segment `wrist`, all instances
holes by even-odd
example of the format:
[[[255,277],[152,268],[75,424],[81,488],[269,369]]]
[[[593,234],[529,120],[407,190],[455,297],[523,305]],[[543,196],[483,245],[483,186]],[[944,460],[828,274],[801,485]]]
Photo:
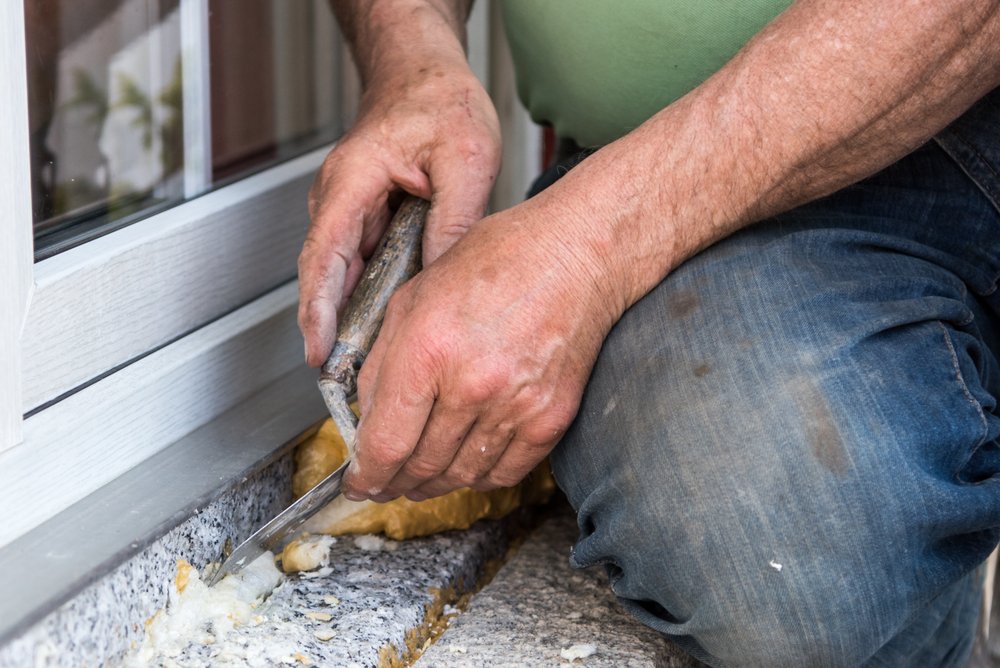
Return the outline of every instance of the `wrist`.
[[[439,68],[443,70],[468,69],[465,51],[465,27],[466,13],[462,10],[466,3],[437,0],[394,0],[390,2],[372,2],[362,18],[357,21],[349,38],[355,60],[365,88],[432,68]]]
[[[657,175],[657,163],[662,157],[648,139],[632,133],[592,154],[552,186],[529,201],[539,207],[538,217],[553,234],[566,257],[574,258],[591,291],[599,295],[608,309],[612,324],[684,259],[674,222],[677,213],[660,206],[662,188]]]

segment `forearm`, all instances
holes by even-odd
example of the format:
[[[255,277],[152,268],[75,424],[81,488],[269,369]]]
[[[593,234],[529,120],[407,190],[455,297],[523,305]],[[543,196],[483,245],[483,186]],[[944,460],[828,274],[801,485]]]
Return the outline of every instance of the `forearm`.
[[[465,26],[473,0],[331,0],[331,4],[347,40],[350,45],[364,85],[415,65],[422,66],[420,62],[424,55],[446,63],[464,63],[466,42]]]
[[[906,1],[800,0],[752,40],[729,64],[692,93],[653,117],[633,132],[595,154],[542,195],[579,229],[559,243],[570,244],[567,255],[596,265],[588,269],[612,303],[612,317],[618,316],[686,258],[739,228],[830,193],[874,173],[922,144],[1000,82],[1000,32],[995,3],[975,0],[943,3]]]

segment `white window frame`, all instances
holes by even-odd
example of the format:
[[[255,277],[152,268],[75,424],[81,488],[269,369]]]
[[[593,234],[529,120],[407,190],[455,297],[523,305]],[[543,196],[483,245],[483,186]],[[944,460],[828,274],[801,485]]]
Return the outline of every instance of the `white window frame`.
[[[0,0],[0,202],[0,343],[0,547],[4,546],[147,458],[303,364],[303,343],[296,324],[297,295],[296,260],[308,225],[307,192],[330,144],[36,263],[33,254],[24,7],[21,0]],[[193,97],[204,100],[207,89],[204,34],[207,0],[182,0],[188,29],[184,55],[186,70],[195,72]],[[195,195],[206,187],[206,168],[185,162],[187,195]],[[198,131],[186,137],[186,147],[208,147],[206,110],[200,107],[202,123],[185,124]]]
[[[330,146],[323,147],[39,262],[33,263],[23,0],[0,0],[0,173],[0,358],[0,549],[121,474],[304,364],[302,340],[297,328],[296,260],[308,225],[306,194]],[[485,84],[492,78],[505,88],[499,110],[505,138],[504,162],[516,168],[501,174],[493,210],[516,203],[537,171],[539,134],[514,100],[511,68],[496,4],[479,0],[470,21],[470,62]],[[341,120],[346,126],[357,107],[359,84],[349,57],[341,57]],[[194,37],[185,43],[204,55],[204,0],[181,0]],[[205,173],[185,164],[189,195],[204,186]],[[186,138],[186,145],[206,146],[207,118],[198,131]],[[193,80],[204,98],[207,73],[189,61],[185,67],[202,73]]]
[[[29,164],[27,85],[23,4],[18,0],[1,0],[0,5],[0,44],[5,45],[0,54],[0,156],[4,156],[0,163],[0,230],[0,453],[10,448],[22,440],[21,359],[19,344],[31,290],[32,263],[31,198],[30,172],[24,167]]]

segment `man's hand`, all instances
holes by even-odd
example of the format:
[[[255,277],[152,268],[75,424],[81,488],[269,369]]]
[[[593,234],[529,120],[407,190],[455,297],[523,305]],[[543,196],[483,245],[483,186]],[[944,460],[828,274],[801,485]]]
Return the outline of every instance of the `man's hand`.
[[[359,376],[359,394],[362,418],[358,433],[359,448],[344,480],[347,498],[386,501],[403,494],[417,502],[464,486],[482,490],[515,484],[546,456],[571,423],[603,340],[618,316],[606,276],[590,252],[545,215],[544,198],[483,220],[451,249],[393,296],[380,335]]]
[[[489,97],[467,65],[461,43],[463,32],[458,18],[446,15],[447,3],[415,1],[374,4],[363,12],[368,22],[363,25],[351,25],[343,7],[337,10],[355,41],[354,50],[366,85],[357,121],[329,155],[320,170],[309,196],[311,224],[299,261],[300,298],[299,323],[306,341],[306,362],[315,367],[325,363],[335,341],[337,317],[363,272],[364,258],[370,256],[388,224],[393,196],[405,191],[432,201],[423,242],[423,262],[427,266],[483,216],[500,163],[499,122]]]

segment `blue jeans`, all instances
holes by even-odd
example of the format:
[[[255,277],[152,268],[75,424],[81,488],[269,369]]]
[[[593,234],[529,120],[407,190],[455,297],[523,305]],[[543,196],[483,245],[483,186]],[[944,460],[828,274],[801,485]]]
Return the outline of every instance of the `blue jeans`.
[[[669,636],[698,659],[719,667],[963,666],[971,648],[982,585],[982,563],[1000,540],[1000,420],[995,414],[1000,388],[1000,293],[996,290],[1000,269],[1000,133],[1000,97],[994,92],[929,144],[876,175],[829,197],[743,230],[687,261],[627,312],[605,341],[574,425],[551,456],[556,478],[578,514],[581,536],[570,557],[575,568],[605,564],[618,600],[639,620]]]

